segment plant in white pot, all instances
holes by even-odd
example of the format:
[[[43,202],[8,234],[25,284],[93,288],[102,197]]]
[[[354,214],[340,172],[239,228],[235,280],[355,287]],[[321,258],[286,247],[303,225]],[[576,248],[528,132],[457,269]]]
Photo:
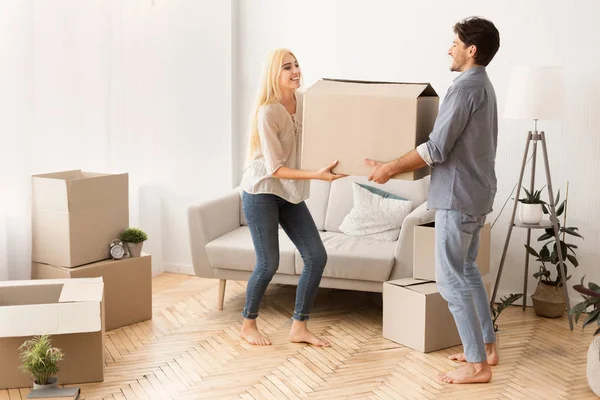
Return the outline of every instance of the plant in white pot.
[[[600,333],[600,286],[592,282],[588,282],[588,288],[584,284],[584,279],[583,277],[580,284],[572,287],[581,294],[584,300],[571,308],[570,314],[575,316],[576,324],[582,314],[586,312],[587,316],[584,322],[582,329],[594,322],[599,326],[594,333],[594,337]],[[594,393],[600,397],[600,336],[593,340],[588,349],[587,358],[587,376],[588,384]]]
[[[522,223],[527,224],[539,224],[543,217],[543,207],[547,204],[541,198],[541,193],[543,189],[537,190],[532,193],[527,190],[528,189],[523,188],[526,194],[526,197],[519,199],[520,204],[519,209],[519,217]]]
[[[33,390],[59,386],[55,376],[59,371],[58,362],[62,360],[63,354],[61,350],[52,346],[49,334],[48,335],[35,336],[24,342],[20,347],[21,370],[25,373],[30,375],[34,379]]]
[[[128,249],[129,253],[131,257],[140,257],[142,252],[143,242],[148,239],[147,234],[139,228],[128,228],[120,235],[120,240],[125,243]]]
[[[535,293],[531,296],[536,314],[540,316],[553,318],[562,316],[566,308],[566,301],[562,284],[562,273],[557,251],[559,245],[560,246],[564,267],[567,274],[565,281],[569,280],[568,269],[569,264],[575,267],[579,266],[576,254],[577,245],[566,242],[567,235],[582,238],[584,237],[577,232],[578,228],[574,226],[566,226],[566,217],[567,199],[556,208],[556,216],[549,215],[550,220],[556,219],[560,239],[557,243],[553,228],[546,229],[544,233],[537,240],[543,243],[539,253],[530,246],[525,245],[528,253],[536,258],[541,264],[538,271],[533,276],[539,280]],[[551,265],[556,271],[556,278],[552,278]],[[559,204],[560,194],[558,192],[555,204]],[[561,225],[559,218],[564,212],[563,224]],[[550,214],[549,210],[544,206],[544,213]]]

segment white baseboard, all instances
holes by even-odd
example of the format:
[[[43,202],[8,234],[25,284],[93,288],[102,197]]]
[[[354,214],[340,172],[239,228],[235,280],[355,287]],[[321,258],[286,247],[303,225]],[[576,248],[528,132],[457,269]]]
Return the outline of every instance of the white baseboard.
[[[166,272],[190,275],[194,276],[195,274],[193,267],[191,264],[176,263],[165,263],[164,266],[164,271]]]

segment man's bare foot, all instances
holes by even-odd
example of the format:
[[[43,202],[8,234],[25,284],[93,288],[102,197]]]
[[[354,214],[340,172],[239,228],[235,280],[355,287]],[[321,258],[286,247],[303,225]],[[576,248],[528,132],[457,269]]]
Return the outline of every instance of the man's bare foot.
[[[289,334],[289,341],[296,343],[306,343],[311,344],[318,347],[329,347],[330,345],[327,341],[319,338],[309,331],[307,327],[307,321],[298,321],[294,320]]]
[[[250,344],[253,345],[263,346],[266,345],[271,345],[271,342],[268,338],[258,331],[257,325],[255,319],[244,319],[244,322],[240,332],[240,336]]]
[[[438,380],[443,382],[456,384],[479,383],[486,383],[492,380],[492,372],[487,362],[482,363],[469,363],[457,369],[438,375]]]
[[[490,343],[485,345],[486,353],[487,357],[487,361],[490,366],[494,366],[498,365],[499,361],[499,354],[496,348],[496,343]],[[456,361],[466,362],[466,358],[464,353],[456,353],[449,356],[449,359]]]

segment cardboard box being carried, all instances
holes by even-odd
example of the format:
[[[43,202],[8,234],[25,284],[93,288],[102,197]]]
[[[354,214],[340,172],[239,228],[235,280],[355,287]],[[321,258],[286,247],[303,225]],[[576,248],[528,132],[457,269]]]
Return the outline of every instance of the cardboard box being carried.
[[[68,267],[74,267],[108,258],[109,243],[129,227],[128,182],[128,174],[118,174],[114,175],[85,172],[75,170],[32,176],[32,261]]]
[[[108,331],[152,318],[152,268],[150,255],[142,255],[141,257],[129,258],[118,260],[106,260],[74,268],[68,268],[39,263],[32,263],[32,279],[56,279],[79,278],[102,277],[104,282],[105,324],[105,330]]]
[[[34,335],[51,334],[52,345],[61,349],[65,356],[59,364],[58,384],[69,384],[104,381],[104,360],[103,285],[102,278],[88,279],[8,281],[0,282],[0,389],[31,387],[33,379],[20,371],[19,346]]]
[[[410,278],[403,278],[383,283],[383,337],[403,345],[422,352],[429,352],[460,345],[461,341],[452,315],[448,308],[448,304],[437,290],[436,283]]]
[[[339,162],[334,171],[341,174],[367,176],[371,173],[372,168],[364,163],[365,158],[386,162],[400,157],[428,139],[438,113],[439,98],[434,89],[427,83],[397,83],[330,80],[320,80],[306,90],[304,97],[302,157],[302,169],[315,170],[325,167],[335,160]],[[430,174],[428,166],[417,171],[393,176],[397,179],[416,180]]]
[[[415,226],[414,231],[413,254],[413,278],[435,281],[435,227],[433,223]],[[478,254],[476,260],[481,276],[487,275],[490,271],[491,224],[486,222],[480,232],[480,242]]]

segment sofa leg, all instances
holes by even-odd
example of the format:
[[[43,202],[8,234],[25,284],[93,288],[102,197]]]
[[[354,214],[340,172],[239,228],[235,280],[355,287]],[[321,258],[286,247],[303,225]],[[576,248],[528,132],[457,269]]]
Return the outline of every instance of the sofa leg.
[[[218,310],[223,310],[224,298],[225,295],[226,281],[225,279],[220,279],[219,281],[219,285],[218,304]]]

